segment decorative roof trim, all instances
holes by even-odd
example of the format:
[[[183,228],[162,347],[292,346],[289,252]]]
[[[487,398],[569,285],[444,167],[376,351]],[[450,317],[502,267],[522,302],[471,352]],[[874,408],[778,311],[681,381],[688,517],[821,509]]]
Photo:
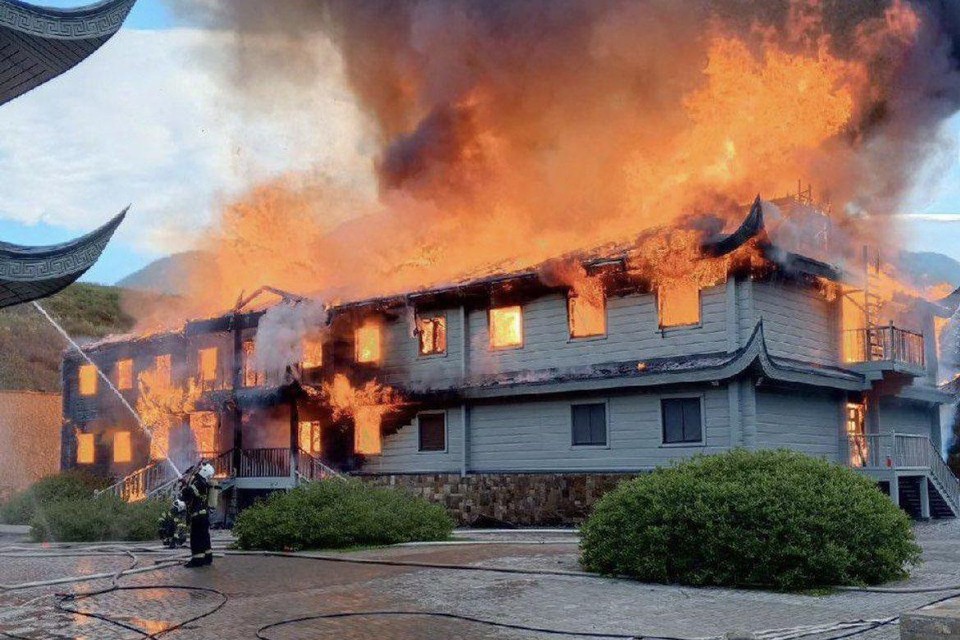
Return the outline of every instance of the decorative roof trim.
[[[21,32],[49,39],[86,39],[110,37],[117,32],[137,0],[106,0],[93,4],[72,9],[63,9],[31,5],[19,0],[0,0],[0,26]]]

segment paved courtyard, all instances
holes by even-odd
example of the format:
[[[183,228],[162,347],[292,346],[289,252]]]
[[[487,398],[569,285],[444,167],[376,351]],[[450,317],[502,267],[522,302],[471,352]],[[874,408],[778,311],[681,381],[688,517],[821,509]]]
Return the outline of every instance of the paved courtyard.
[[[576,540],[570,532],[527,532],[493,533],[462,532],[454,544],[404,546],[333,554],[302,554],[313,558],[236,554],[226,551],[226,537],[214,545],[228,553],[211,568],[193,571],[162,564],[174,558],[156,545],[37,545],[0,541],[0,637],[37,639],[76,638],[105,640],[147,637],[191,618],[208,615],[162,637],[176,640],[257,638],[257,630],[270,623],[306,616],[365,612],[369,615],[308,620],[266,630],[263,637],[281,640],[373,638],[394,639],[435,638],[555,638],[548,629],[579,633],[581,637],[664,636],[674,638],[709,638],[733,631],[761,632],[763,640],[792,637],[782,629],[853,621],[887,619],[946,595],[960,594],[960,589],[923,593],[883,593],[841,592],[820,596],[719,589],[698,589],[644,584],[579,575]],[[960,585],[960,523],[938,522],[916,526],[926,561],[908,581],[890,587],[925,588]],[[117,580],[122,590],[57,603],[56,593],[87,593],[112,586],[111,574],[130,568],[135,569]],[[870,640],[899,637],[895,623],[856,636]],[[25,586],[35,582],[108,573],[95,580],[44,586]],[[864,627],[841,628],[807,637],[832,638]],[[475,620],[416,615],[398,615],[393,612],[454,614]],[[544,629],[536,631],[484,625],[484,621]],[[105,616],[112,622],[68,612],[64,608]]]

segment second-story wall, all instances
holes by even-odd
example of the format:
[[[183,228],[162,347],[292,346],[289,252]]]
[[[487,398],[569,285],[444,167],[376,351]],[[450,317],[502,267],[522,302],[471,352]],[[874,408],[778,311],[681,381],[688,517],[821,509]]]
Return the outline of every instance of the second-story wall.
[[[826,299],[815,286],[792,282],[750,282],[752,307],[751,328],[762,318],[767,347],[772,355],[801,360],[818,364],[836,366],[839,362],[839,337],[840,328],[837,303]]]

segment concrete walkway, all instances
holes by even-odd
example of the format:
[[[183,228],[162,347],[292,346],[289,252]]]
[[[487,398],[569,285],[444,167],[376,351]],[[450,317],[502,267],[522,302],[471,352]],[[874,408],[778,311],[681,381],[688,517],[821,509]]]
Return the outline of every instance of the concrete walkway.
[[[818,596],[721,589],[698,589],[646,584],[580,575],[575,533],[559,531],[517,532],[457,532],[456,544],[414,545],[327,554],[309,553],[314,558],[232,554],[217,559],[213,568],[192,571],[178,567],[152,568],[154,562],[170,556],[156,545],[128,545],[125,550],[97,544],[45,549],[37,545],[7,546],[0,558],[0,584],[10,585],[68,576],[115,572],[134,565],[151,570],[122,577],[120,585],[135,588],[66,603],[79,610],[105,615],[113,620],[152,633],[224,606],[189,626],[162,637],[176,639],[253,639],[261,626],[293,617],[348,612],[438,612],[471,618],[369,615],[309,620],[265,631],[265,637],[279,640],[333,638],[556,638],[554,634],[483,625],[483,621],[579,633],[707,638],[733,631],[757,632],[865,619],[884,620],[948,594],[960,593],[960,523],[944,522],[916,526],[926,561],[902,587],[959,586],[955,591],[916,594],[844,592]],[[56,610],[55,591],[83,592],[109,586],[110,580],[99,579],[81,583],[0,592],[0,632],[23,638],[136,638],[144,635],[106,622]],[[898,627],[892,623],[856,637],[897,639]],[[220,535],[215,546],[223,550],[230,539]],[[166,585],[211,589],[216,591],[181,590]],[[476,570],[440,568],[449,565],[468,565]],[[787,636],[782,632],[763,635],[764,640]],[[808,637],[827,638],[840,634],[836,631]]]

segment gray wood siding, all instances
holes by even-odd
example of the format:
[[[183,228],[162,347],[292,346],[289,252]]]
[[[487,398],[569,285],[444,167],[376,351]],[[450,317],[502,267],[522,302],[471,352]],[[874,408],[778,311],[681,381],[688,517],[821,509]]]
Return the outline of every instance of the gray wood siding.
[[[647,469],[698,453],[723,451],[729,448],[729,401],[726,387],[688,388],[683,395],[702,396],[706,444],[694,446],[661,446],[660,397],[675,397],[677,393],[641,393],[609,397],[579,397],[570,399],[517,402],[474,406],[471,410],[470,433],[470,470],[475,471],[531,471],[607,471]],[[573,447],[571,441],[571,403],[607,401],[608,443],[606,447]]]
[[[934,429],[934,415],[939,416],[926,406],[919,403],[910,403],[885,399],[880,401],[879,416],[880,433],[898,433],[924,435],[933,438],[938,437],[934,432],[939,432],[939,420],[936,421],[936,429]]]
[[[447,450],[443,452],[418,452],[419,442],[416,420],[402,428],[397,432],[383,439],[383,455],[368,458],[363,468],[364,473],[447,473],[460,471],[463,449],[462,410],[458,407],[446,409],[447,434],[446,438]]]
[[[412,317],[403,317],[383,325],[381,336],[381,371],[380,380],[385,383],[420,388],[439,388],[451,386],[461,380],[462,366],[462,337],[461,314],[459,307],[442,311],[425,313],[424,315],[442,315],[446,316],[447,342],[446,354],[425,356],[419,355],[419,341],[413,333]]]
[[[607,304],[607,335],[599,338],[570,339],[566,297],[562,295],[544,296],[523,305],[524,344],[522,348],[494,350],[489,347],[488,314],[486,310],[472,311],[469,315],[470,354],[469,361],[471,375],[581,365],[585,364],[727,351],[725,284],[702,291],[702,325],[695,327],[659,330],[655,296],[648,294],[608,298]]]
[[[752,282],[752,295],[756,319],[763,319],[766,342],[771,354],[804,360],[827,365],[836,365],[839,360],[839,339],[835,313],[835,304],[826,300],[814,287],[785,283]]]
[[[836,461],[840,461],[840,397],[831,394],[799,391],[781,391],[756,389],[756,449],[787,448]]]

